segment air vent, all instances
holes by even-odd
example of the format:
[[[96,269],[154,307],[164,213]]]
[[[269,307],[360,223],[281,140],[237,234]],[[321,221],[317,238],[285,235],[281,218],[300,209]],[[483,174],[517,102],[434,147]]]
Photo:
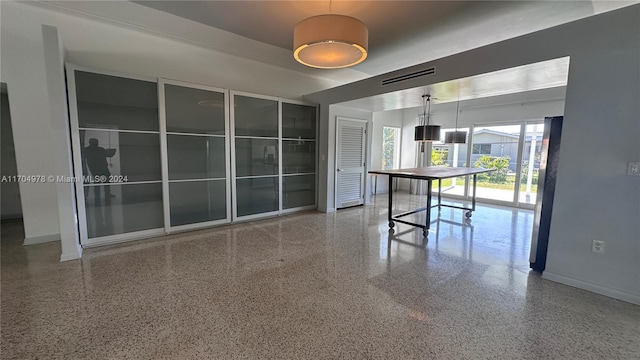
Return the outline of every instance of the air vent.
[[[381,85],[383,86],[407,80],[413,79],[424,76],[435,74],[435,67],[425,69],[411,73],[398,76],[382,80]]]

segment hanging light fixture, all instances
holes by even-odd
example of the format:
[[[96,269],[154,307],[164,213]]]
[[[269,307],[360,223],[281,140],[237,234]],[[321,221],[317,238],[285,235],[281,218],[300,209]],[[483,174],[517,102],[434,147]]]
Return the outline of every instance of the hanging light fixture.
[[[299,62],[310,67],[327,69],[342,68],[355,65],[365,60],[367,56],[368,46],[368,28],[359,20],[348,16],[333,14],[326,14],[308,18],[295,25],[293,42],[294,58]],[[331,1],[329,5],[331,13]]]
[[[434,125],[430,125],[430,99],[431,95],[427,94],[422,96],[423,100],[423,113],[420,119],[420,124],[415,127],[414,140],[422,142],[438,141],[440,138],[440,126]]]
[[[449,144],[462,143],[462,144],[466,143],[467,133],[466,131],[458,131],[458,125],[459,105],[459,99],[457,103],[456,114],[455,127],[455,131],[445,133],[445,139],[444,143]]]

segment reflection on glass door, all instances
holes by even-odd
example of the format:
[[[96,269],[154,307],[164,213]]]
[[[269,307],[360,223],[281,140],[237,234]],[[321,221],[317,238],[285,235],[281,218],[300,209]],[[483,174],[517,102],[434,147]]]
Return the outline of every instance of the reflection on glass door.
[[[78,131],[79,140],[73,153],[76,171],[81,170],[82,178],[76,186],[80,216],[86,221],[80,221],[82,240],[87,240],[87,244],[120,240],[127,237],[161,233],[163,225],[159,123],[158,119],[157,86],[155,82],[120,77],[70,69],[68,81],[76,96],[71,98],[72,129]]]
[[[467,144],[445,144],[444,140],[447,132],[456,131],[456,129],[441,129],[441,140],[432,142],[431,166],[450,167],[466,167],[467,151]],[[458,177],[456,178],[443,179],[441,182],[442,186],[442,194],[447,195],[464,196],[467,181],[466,177]],[[439,182],[434,182],[432,190],[434,192],[438,191]],[[468,134],[469,128],[458,128],[457,131],[466,131]]]
[[[171,228],[183,229],[213,225],[230,221],[230,213],[229,182],[227,172],[229,165],[229,158],[226,150],[228,146],[228,126],[225,95],[224,90],[202,86],[190,85],[167,81],[161,81],[163,91],[164,107],[162,112],[166,129],[167,175],[168,180],[167,193],[168,222]]]
[[[537,191],[538,179],[542,145],[542,139],[544,131],[544,122],[527,122],[526,127],[525,139],[523,144],[520,183],[519,203],[535,205],[537,197]]]
[[[470,161],[472,167],[492,168],[497,170],[490,173],[477,175],[477,197],[494,200],[509,202],[514,202],[516,177],[518,153],[521,129],[521,125],[504,125],[502,126],[480,126],[474,127]]]

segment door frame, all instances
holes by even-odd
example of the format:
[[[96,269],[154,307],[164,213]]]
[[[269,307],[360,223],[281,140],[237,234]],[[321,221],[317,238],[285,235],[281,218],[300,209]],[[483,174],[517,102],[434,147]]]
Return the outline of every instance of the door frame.
[[[342,116],[336,116],[335,137],[334,160],[334,166],[333,170],[334,176],[334,206],[335,210],[339,210],[338,203],[338,173],[337,169],[338,161],[338,147],[339,143],[338,141],[339,125],[340,121],[350,121],[364,123],[365,134],[364,147],[364,165],[363,188],[363,205],[367,204],[366,198],[368,182],[367,177],[368,162],[367,159],[369,152],[368,143],[369,129],[369,121],[365,119],[361,119]]]

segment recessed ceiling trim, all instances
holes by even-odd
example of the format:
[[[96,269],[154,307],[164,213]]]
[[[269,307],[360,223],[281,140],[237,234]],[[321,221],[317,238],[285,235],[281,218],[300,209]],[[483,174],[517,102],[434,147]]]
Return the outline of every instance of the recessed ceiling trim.
[[[381,81],[381,85],[384,86],[416,78],[435,74],[437,68],[434,67],[429,68],[410,73],[390,78],[384,79]]]

